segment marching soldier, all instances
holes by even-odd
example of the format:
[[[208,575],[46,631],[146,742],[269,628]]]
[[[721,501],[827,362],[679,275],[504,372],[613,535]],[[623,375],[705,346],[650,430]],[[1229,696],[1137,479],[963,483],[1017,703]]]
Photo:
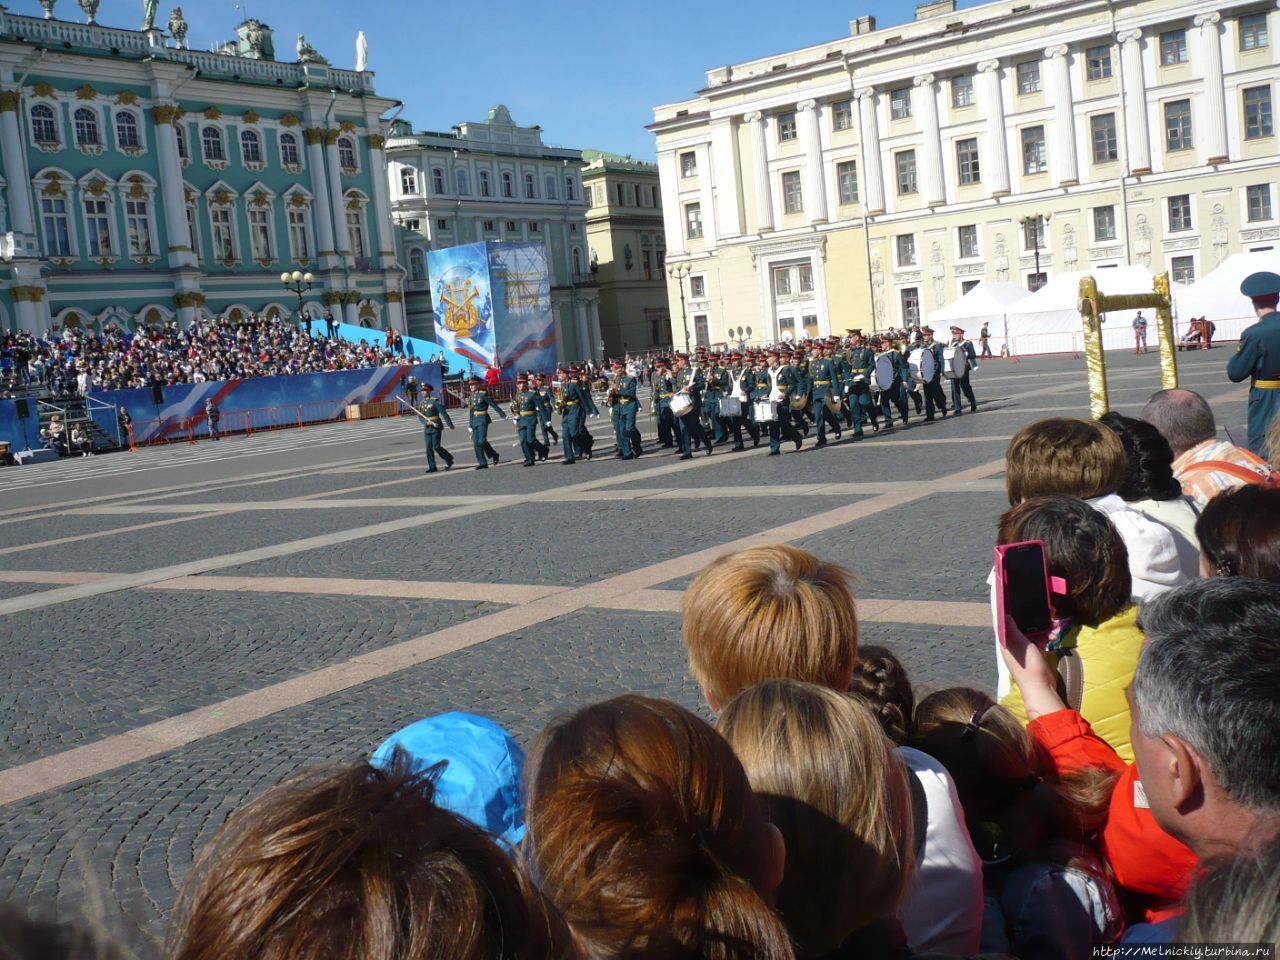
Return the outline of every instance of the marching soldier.
[[[941,387],[943,352],[942,345],[934,341],[934,333],[931,327],[926,326],[921,328],[923,338],[922,349],[933,353],[934,369],[932,378],[923,385],[925,405],[925,422],[932,422],[935,418],[935,409],[940,410],[944,419],[948,415],[946,399]]]
[[[752,414],[750,397],[755,388],[755,376],[750,364],[744,364],[742,355],[730,354],[725,372],[724,394],[740,401],[740,413],[736,416],[720,416],[727,437],[731,432],[735,442],[732,449],[737,452],[745,449],[742,436],[744,424],[753,441],[753,446],[758,446],[760,441],[759,429]]]
[[[706,388],[703,397],[704,431],[709,429],[716,445],[726,442],[728,438],[728,432],[725,428],[720,412],[722,398],[729,393],[730,385],[730,376],[720,353],[716,353],[711,357],[706,374]]]
[[[950,329],[952,335],[951,346],[964,351],[967,361],[963,376],[951,379],[952,406],[954,415],[958,416],[962,414],[961,395],[962,391],[969,403],[971,412],[976,412],[976,400],[970,382],[970,372],[977,369],[977,354],[973,344],[964,337],[964,330],[958,326],[952,325]]]
[[[637,379],[626,372],[624,364],[620,359],[612,362],[613,375],[607,398],[611,411],[617,448],[617,458],[622,459],[639,459],[642,451],[641,437],[636,427],[636,415],[638,410]]]
[[[676,392],[675,380],[670,371],[668,361],[662,356],[655,361],[655,369],[651,378],[651,413],[655,417],[659,445],[668,448],[674,446],[675,424],[670,409],[670,403]]]
[[[517,377],[516,386],[517,391],[511,403],[512,411],[517,420],[517,427],[520,446],[524,458],[522,466],[533,467],[535,454],[539,460],[546,460],[550,449],[541,443],[538,437],[538,426],[542,416],[542,402],[536,391],[529,389],[528,377],[522,374]]]
[[[675,417],[681,460],[692,459],[694,446],[703,446],[709,456],[712,452],[712,440],[703,432],[700,420],[701,393],[706,383],[699,368],[690,366],[687,355],[679,354],[677,358],[676,380],[675,384],[677,392],[688,396],[692,402],[691,406],[681,415]]]
[[[441,439],[443,428],[455,429],[449,416],[444,401],[433,396],[434,386],[429,381],[421,384],[422,401],[416,408],[423,421],[424,441],[428,466],[427,473],[437,473],[436,458],[437,454],[444,460],[446,472],[453,467],[454,460],[452,454],[442,446]]]
[[[542,408],[541,439],[543,445],[549,448],[551,443],[559,443],[559,438],[552,425],[551,418],[554,407],[554,399],[552,390],[547,381],[546,374],[537,374],[535,380],[535,388],[540,397]]]
[[[496,410],[502,419],[506,419],[506,414],[498,403],[489,397],[486,386],[479,376],[471,376],[471,391],[468,399],[469,423],[475,455],[477,460],[477,470],[487,469],[489,460],[495,465],[499,462],[499,456],[487,439],[487,431],[492,419],[489,410]]]
[[[870,346],[876,354],[876,366],[882,356],[888,356],[894,372],[894,378],[891,386],[887,389],[882,388],[880,396],[881,413],[885,423],[885,429],[892,429],[894,425],[891,403],[897,408],[905,427],[908,423],[908,403],[904,384],[909,377],[909,369],[900,351],[890,342],[877,336],[870,339]]]
[[[804,401],[798,404],[798,408],[790,411],[794,428],[803,436],[807,437],[811,423],[817,422],[812,410],[812,388],[807,353],[804,348],[797,347],[792,349],[789,363],[795,378],[795,385],[793,397],[799,397]]]
[[[592,381],[591,370],[587,367],[574,367],[570,369],[577,378],[579,386],[583,396],[583,405],[584,413],[577,438],[578,449],[586,456],[589,461],[593,458],[594,437],[587,425],[587,418],[599,418],[600,412],[594,401],[592,389]]]
[[[866,346],[862,330],[853,330],[852,335],[852,344],[848,351],[849,394],[848,399],[855,436],[863,436],[863,422],[869,418],[874,434],[879,432],[877,412],[872,401],[870,384],[875,362],[875,351]]]
[[[1250,377],[1250,389],[1247,410],[1247,447],[1257,454],[1265,458],[1265,438],[1270,424],[1280,411],[1280,312],[1276,309],[1280,301],[1280,275],[1263,271],[1249,275],[1241,284],[1240,291],[1251,300],[1260,321],[1242,331],[1236,352],[1228,361],[1227,374],[1231,381],[1238,382]]]
[[[776,418],[768,423],[770,450],[769,456],[779,455],[782,440],[793,441],[798,452],[804,442],[792,423],[790,404],[792,397],[798,389],[798,376],[791,366],[782,364],[777,348],[771,348],[765,352],[768,364],[765,371],[763,389],[759,388],[761,380],[757,380],[759,399],[769,399],[777,402]]]
[[[826,433],[829,422],[838,439],[840,435],[839,426],[826,404],[827,398],[835,395],[837,380],[831,345],[823,345],[820,349],[820,355],[813,360],[808,369],[812,377],[811,399],[817,423],[817,433],[816,446],[821,447],[827,444]]]

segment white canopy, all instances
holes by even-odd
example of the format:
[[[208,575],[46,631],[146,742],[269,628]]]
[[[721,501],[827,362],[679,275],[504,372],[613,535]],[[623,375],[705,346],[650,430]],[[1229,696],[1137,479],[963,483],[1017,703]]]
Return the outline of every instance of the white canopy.
[[[984,281],[980,282],[960,298],[944,307],[929,313],[928,321],[931,326],[936,324],[980,326],[984,322],[997,322],[1002,325],[1010,305],[1024,299],[1029,295],[1027,290],[1017,283]],[[997,330],[1003,332],[998,325]]]
[[[1239,292],[1240,284],[1247,275],[1259,271],[1280,271],[1280,255],[1274,251],[1234,253],[1214,270],[1189,286],[1178,299],[1179,321],[1203,317],[1216,323],[1215,339],[1237,339],[1242,330],[1256,321],[1256,314],[1249,299]]]

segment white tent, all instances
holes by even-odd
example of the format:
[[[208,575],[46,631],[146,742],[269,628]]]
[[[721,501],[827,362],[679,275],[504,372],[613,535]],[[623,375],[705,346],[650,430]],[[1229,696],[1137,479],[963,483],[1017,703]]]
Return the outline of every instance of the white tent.
[[[1115,267],[1055,274],[1039,290],[1008,308],[1008,332],[1011,352],[1017,355],[1082,351],[1083,347],[1083,323],[1078,309],[1080,280],[1090,274],[1094,277],[1100,293],[1113,295],[1151,293],[1154,288],[1152,271],[1141,265],[1124,265]],[[1132,322],[1139,310],[1110,311],[1104,318],[1103,343],[1105,349],[1133,348]],[[1141,311],[1148,320],[1148,344],[1154,348],[1159,341],[1154,309]],[[1186,287],[1171,283],[1171,292],[1175,300],[1175,317],[1184,315],[1179,304]]]
[[[992,351],[1001,352],[1006,340],[1007,314],[1012,305],[1029,296],[1028,291],[1019,284],[1007,282],[993,282],[983,280],[956,301],[928,314],[927,321],[944,340],[948,326],[954,324],[964,328],[969,339],[976,340],[983,323],[990,323]]]
[[[1256,314],[1249,300],[1238,291],[1245,276],[1258,271],[1280,271],[1280,256],[1275,251],[1238,253],[1229,257],[1217,268],[1188,287],[1178,300],[1178,320],[1188,323],[1191,318],[1205,317],[1216,325],[1215,339],[1237,339],[1244,328],[1256,322]]]

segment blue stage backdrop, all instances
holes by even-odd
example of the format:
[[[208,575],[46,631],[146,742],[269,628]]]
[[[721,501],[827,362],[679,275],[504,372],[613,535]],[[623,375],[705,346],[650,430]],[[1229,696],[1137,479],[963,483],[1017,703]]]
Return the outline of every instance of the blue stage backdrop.
[[[28,415],[25,419],[18,416],[17,402],[13,400],[0,400],[0,439],[10,443],[12,451],[16,452],[27,448],[40,446],[37,404],[33,399],[28,402]]]

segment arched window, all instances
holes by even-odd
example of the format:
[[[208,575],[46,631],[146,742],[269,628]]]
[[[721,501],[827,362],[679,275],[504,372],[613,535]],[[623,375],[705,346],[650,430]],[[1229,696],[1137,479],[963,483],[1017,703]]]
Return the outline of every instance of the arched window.
[[[248,164],[262,164],[261,142],[258,133],[252,130],[243,130],[240,135],[242,158],[242,162]]]
[[[212,126],[205,126],[201,132],[201,138],[205,161],[226,161],[222,132],[219,128]]]
[[[442,168],[437,167],[432,169],[432,192],[438,195],[443,195],[445,192],[445,185],[444,172]]]
[[[355,145],[352,138],[348,137],[339,137],[338,144],[339,162],[344,172],[355,172],[358,168]]]
[[[480,170],[478,174],[479,192],[481,197],[492,197],[491,176],[489,170]]]
[[[425,281],[427,277],[426,272],[425,259],[422,250],[416,248],[411,250],[409,255],[410,277],[411,281]]]
[[[514,183],[513,174],[507,170],[502,173],[502,194],[504,198],[514,198]]]
[[[59,142],[56,119],[53,108],[45,104],[34,104],[30,111],[33,138],[37,143],[54,144]]]
[[[137,117],[132,111],[120,111],[115,117],[117,146],[121,148],[139,148],[141,144]]]
[[[566,194],[566,198],[571,201],[576,200],[577,199],[576,194],[575,179],[571,176],[566,176],[565,180]]]
[[[294,134],[285,132],[280,135],[281,163],[287,166],[301,166],[298,142]]]
[[[74,112],[74,119],[76,142],[78,146],[97,146],[101,145],[98,117],[94,110],[81,107]]]
[[[466,169],[460,167],[455,169],[455,177],[457,192],[458,196],[465,196],[470,195],[469,175]]]
[[[575,276],[581,276],[583,272],[582,267],[582,261],[581,250],[575,246],[572,251],[573,269]]]
[[[185,126],[181,124],[174,124],[174,129],[177,145],[177,149],[180,160],[186,161],[190,159],[185,129]]]
[[[551,200],[555,199],[557,194],[556,185],[556,179],[554,174],[547,174],[544,181],[545,188],[544,193],[546,199]]]
[[[524,174],[524,183],[525,197],[528,199],[536,199],[536,177],[531,173]]]

